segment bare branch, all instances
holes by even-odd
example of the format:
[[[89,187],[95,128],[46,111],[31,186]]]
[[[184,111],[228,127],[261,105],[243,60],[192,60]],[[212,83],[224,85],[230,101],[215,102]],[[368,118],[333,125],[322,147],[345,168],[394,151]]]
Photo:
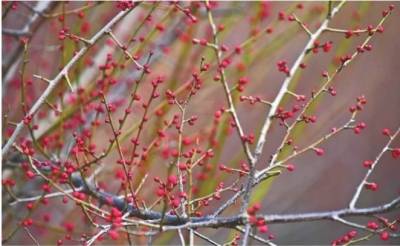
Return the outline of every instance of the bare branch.
[[[110,29],[106,31],[107,35],[108,33],[112,39],[117,45],[124,53],[127,57],[128,56],[131,61],[135,64],[138,69],[143,69],[143,66],[137,62],[135,58],[128,52],[126,46],[123,45],[114,34],[111,30],[112,29]]]
[[[294,16],[295,20],[299,25],[310,37],[310,39],[313,35],[313,34],[303,22],[294,14],[293,13],[293,18]]]
[[[201,238],[207,242],[211,244],[216,246],[220,246],[220,244],[219,244],[208,237],[207,237],[204,235],[200,233],[195,230],[192,230],[194,234],[200,238]]]
[[[27,227],[23,227],[25,231],[26,231],[28,235],[32,240],[35,244],[39,246],[40,245],[37,240],[32,234],[28,228]]]
[[[248,143],[242,140],[245,135],[237,114],[236,110],[229,87],[229,83],[227,81],[225,73],[223,68],[220,68],[219,71],[226,98],[229,106],[228,111],[231,115],[236,125],[235,129],[236,128],[239,136],[247,158],[251,166],[254,162],[254,159],[251,153]],[[222,56],[221,52],[218,47],[219,47],[217,35],[218,33],[216,25],[215,25],[212,13],[208,9],[208,19],[213,32],[213,40],[214,38],[213,46],[214,52],[217,59],[217,65],[221,64]],[[208,1],[205,3],[208,4]]]
[[[331,19],[329,18],[322,23],[318,29],[312,35],[304,48],[294,63],[291,69],[290,68],[289,76],[287,76],[283,82],[281,87],[271,106],[261,130],[260,134],[254,154],[256,160],[261,155],[266,139],[267,133],[271,125],[273,117],[274,117],[279,106],[284,96],[288,90],[290,84],[296,72],[299,68],[302,61],[306,55],[308,50],[312,48],[315,42],[321,34],[327,27]],[[345,1],[341,1],[332,11],[330,17],[334,17],[334,16],[341,8],[344,5]]]
[[[74,64],[89,50],[90,46],[85,46],[78,52],[74,56],[67,64],[49,84],[49,85],[43,93],[37,100],[29,111],[28,115],[34,115],[38,111],[40,107],[51,93],[60,81]],[[121,11],[91,38],[90,42],[94,43],[98,41],[102,36],[106,34],[106,32],[118,22],[134,8]],[[24,125],[23,121],[20,121],[15,129],[13,133],[4,146],[2,150],[2,156],[4,157],[7,153],[12,145],[16,140],[16,139],[22,130]]]
[[[400,126],[393,135],[392,135],[387,143],[381,151],[377,156],[371,166],[366,173],[364,177],[360,183],[357,187],[356,191],[353,196],[349,204],[349,209],[354,209],[356,204],[363,189],[368,179],[373,172],[378,163],[381,159],[384,153],[387,152],[391,144],[400,132]]]
[[[29,36],[32,34],[27,30],[21,29],[23,30],[17,29],[19,30],[13,29],[3,28],[2,31],[3,34],[13,36],[19,38],[22,36]]]

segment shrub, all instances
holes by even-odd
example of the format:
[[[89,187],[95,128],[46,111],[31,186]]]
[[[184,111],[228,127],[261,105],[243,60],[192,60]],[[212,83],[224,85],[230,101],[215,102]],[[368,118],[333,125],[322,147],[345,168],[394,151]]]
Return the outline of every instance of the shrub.
[[[386,64],[381,66],[377,60],[384,47],[396,41],[384,36],[395,27],[394,5],[383,3],[353,3],[337,2],[315,3],[225,2],[141,2],[120,1],[116,2],[3,2],[3,101],[3,147],[2,151],[3,243],[8,244],[165,244],[235,244],[316,243],[348,244],[368,240],[389,241],[398,236],[400,194],[395,190],[400,150],[396,146],[400,128],[390,122],[399,123],[397,83],[379,87],[380,82],[367,79],[390,79],[395,71]],[[296,223],[304,226],[295,235],[291,227]],[[380,94],[374,96],[370,89],[373,84]],[[312,229],[306,228],[307,221],[313,222]]]

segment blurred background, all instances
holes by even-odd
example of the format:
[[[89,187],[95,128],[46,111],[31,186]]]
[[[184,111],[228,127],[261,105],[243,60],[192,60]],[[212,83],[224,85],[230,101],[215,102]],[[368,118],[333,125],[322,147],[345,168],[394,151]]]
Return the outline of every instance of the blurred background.
[[[385,23],[383,33],[375,35],[371,41],[372,51],[359,55],[353,62],[336,76],[332,84],[337,92],[336,96],[322,96],[310,113],[318,117],[317,123],[299,126],[294,135],[295,144],[303,148],[328,133],[332,127],[340,127],[350,118],[349,107],[355,104],[358,96],[365,95],[368,101],[365,109],[357,115],[356,122],[366,122],[367,127],[359,136],[348,130],[322,144],[326,154],[320,158],[310,151],[292,160],[296,167],[296,172],[284,172],[272,181],[261,184],[253,191],[252,202],[262,202],[261,213],[300,213],[332,210],[346,207],[366,171],[361,165],[364,160],[374,159],[388,140],[381,132],[383,128],[398,129],[400,122],[400,93],[399,72],[400,37],[399,32],[400,15],[398,2],[347,2],[328,26],[347,30],[375,26],[382,17],[382,12],[390,4],[395,4],[395,10]],[[180,109],[166,103],[165,92],[178,90],[185,94],[184,85],[191,80],[193,70],[198,70],[202,58],[211,65],[209,71],[201,74],[202,88],[191,98],[186,115],[199,117],[195,125],[184,127],[185,152],[196,146],[204,150],[212,148],[216,155],[194,171],[196,179],[196,197],[214,192],[220,181],[229,186],[239,177],[218,171],[219,163],[237,169],[245,158],[235,131],[231,127],[227,113],[215,124],[215,112],[227,105],[221,84],[213,79],[216,74],[215,57],[211,49],[192,42],[193,39],[212,41],[206,10],[201,2],[179,2],[184,8],[190,7],[197,19],[196,23],[173,4],[166,2],[143,2],[113,28],[113,32],[144,65],[151,51],[150,67],[151,73],[144,76],[137,92],[145,102],[151,93],[151,80],[161,74],[166,80],[159,89],[161,96],[151,102],[148,119],[141,134],[140,153],[155,140],[164,120],[170,120]],[[52,79],[84,44],[64,36],[65,32],[89,39],[119,11],[120,2],[2,2],[2,133],[3,145],[12,132],[14,123],[23,119],[24,114],[21,108],[21,80],[25,85],[25,99],[29,109],[46,87],[48,83],[33,76],[37,75]],[[328,2],[212,2],[215,23],[224,27],[219,36],[220,42],[228,48],[223,57],[229,57],[230,64],[226,69],[228,83],[234,87],[240,78],[246,77],[249,81],[242,93],[233,92],[240,120],[246,133],[257,136],[268,111],[265,105],[240,102],[239,95],[258,96],[270,102],[274,99],[285,77],[276,67],[277,62],[284,60],[291,66],[306,44],[309,36],[295,23],[286,19],[293,12],[314,31],[324,19],[328,8]],[[47,143],[45,150],[54,158],[67,159],[65,152],[74,132],[81,126],[89,131],[97,153],[108,146],[112,133],[108,125],[92,128],[91,123],[95,118],[104,121],[106,115],[93,113],[101,101],[93,96],[105,82],[116,80],[106,91],[107,100],[115,106],[114,119],[122,117],[134,84],[141,74],[108,36],[102,38],[68,73],[74,89],[83,93],[70,93],[67,83],[60,83],[36,115],[33,122],[39,128],[33,133],[41,144]],[[34,225],[29,229],[41,244],[54,244],[61,238],[65,244],[76,244],[83,233],[90,235],[95,231],[85,219],[81,209],[72,202],[63,205],[62,197],[48,199],[48,204],[39,206],[32,214]],[[323,83],[322,71],[333,72],[338,64],[338,57],[353,53],[368,35],[363,34],[347,39],[340,33],[325,33],[317,40],[322,44],[330,40],[333,46],[330,52],[319,52],[306,57],[307,68],[297,73],[290,90],[308,97]],[[334,222],[322,221],[301,223],[271,224],[269,234],[274,234],[276,244],[327,244],[346,233],[350,228]],[[138,184],[147,173],[149,175],[139,197],[151,205],[156,199],[154,177],[158,176],[165,180],[168,175],[168,163],[174,160],[173,152],[177,145],[178,132],[172,127],[166,130],[167,138],[151,151],[134,174],[134,183]],[[400,194],[400,162],[385,154],[371,178],[380,187],[377,192],[363,191],[358,207],[376,206],[391,200]],[[13,190],[22,198],[40,194],[41,179],[28,180],[12,153],[3,159],[2,177],[17,180]],[[103,166],[96,178],[102,188],[114,193],[120,192],[121,181],[116,175],[122,168],[116,164],[119,152],[114,150],[98,164]],[[27,213],[25,203],[10,205],[12,199],[3,186],[2,218],[3,238],[7,237]],[[128,140],[138,132],[137,127],[144,112],[141,103],[136,103],[122,130],[123,148],[128,154],[132,144]],[[274,121],[259,166],[264,167],[281,142],[286,129]],[[221,244],[232,240],[234,233],[226,229],[200,229],[199,231]],[[152,244],[180,244],[176,233],[170,232],[152,238]],[[19,229],[7,244],[29,245],[33,242],[25,230]],[[211,200],[210,206],[200,209],[205,214],[210,213],[232,195],[232,191],[221,193],[221,200]],[[377,236],[362,244],[399,244],[398,238],[382,242]],[[108,56],[114,63],[106,78],[98,66],[106,64]],[[291,97],[286,97],[280,107],[289,109],[298,102]],[[236,205],[225,211],[223,215],[235,215],[241,205]],[[110,241],[106,236],[104,244],[126,244],[126,239]],[[133,238],[137,244],[146,244],[147,238],[140,236]],[[239,55],[234,52],[235,47],[246,42]],[[354,218],[355,222],[365,223],[373,218]],[[387,218],[399,218],[398,210],[391,213]],[[201,239],[195,238],[195,244],[206,244]],[[52,216],[49,222],[42,219],[46,214]],[[74,240],[63,239],[69,232]],[[29,137],[29,131],[24,131],[21,136]],[[286,20],[278,19],[283,12]],[[29,40],[25,50],[23,40]],[[394,146],[400,146],[400,140],[396,140]],[[89,177],[96,168],[88,170]],[[163,207],[159,205],[154,208],[160,211]],[[45,158],[37,152],[36,158]],[[22,70],[23,60],[28,61]]]

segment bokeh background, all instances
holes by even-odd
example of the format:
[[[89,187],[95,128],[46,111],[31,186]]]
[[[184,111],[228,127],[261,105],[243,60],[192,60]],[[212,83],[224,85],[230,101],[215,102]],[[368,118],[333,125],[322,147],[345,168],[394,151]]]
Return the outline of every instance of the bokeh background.
[[[348,130],[322,145],[326,153],[322,158],[309,151],[295,159],[296,171],[291,173],[285,172],[271,182],[260,185],[253,193],[252,201],[262,201],[262,213],[297,213],[338,209],[346,206],[365,172],[362,162],[377,155],[388,139],[381,134],[383,128],[396,129],[400,123],[400,64],[399,60],[400,50],[400,4],[396,2],[347,2],[329,26],[343,29],[364,28],[370,24],[375,26],[381,18],[381,12],[390,4],[394,4],[396,9],[384,24],[384,33],[375,35],[370,43],[373,47],[372,51],[360,55],[334,79],[333,85],[337,91],[337,97],[324,96],[312,112],[318,117],[317,123],[303,127],[296,132],[296,145],[306,146],[348,120],[350,115],[348,109],[361,94],[369,100],[364,110],[357,115],[357,121],[364,121],[368,127],[359,136]],[[301,2],[218,2],[214,10],[216,23],[225,25],[225,30],[221,32],[220,41],[232,50],[257,32],[263,32],[268,27],[273,28],[272,34],[262,34],[243,50],[242,54],[233,56],[232,63],[227,69],[228,80],[232,85],[245,75],[250,80],[242,95],[259,96],[266,100],[273,100],[285,76],[275,68],[278,60],[286,60],[290,66],[306,44],[308,36],[294,22],[278,21],[278,12],[283,11],[287,14],[293,11],[314,31],[327,12],[327,2],[306,2],[301,9],[296,6]],[[196,12],[197,23],[192,25],[180,11],[173,11],[170,4],[164,2],[157,5],[152,15],[135,37],[146,37],[146,41],[141,44],[137,41],[132,44],[133,49],[144,56],[154,50],[151,66],[152,72],[145,81],[161,73],[167,78],[161,94],[167,89],[176,89],[191,78],[191,72],[198,67],[202,56],[212,65],[215,60],[211,50],[191,43],[192,38],[210,39],[210,31],[204,7]],[[47,84],[33,77],[34,73],[51,79],[80,46],[72,41],[57,39],[63,26],[88,39],[117,13],[116,2],[91,3],[79,2],[53,2],[45,6],[49,15],[86,6],[83,19],[78,13],[66,14],[64,24],[58,18],[38,16],[29,26],[31,31],[24,78],[30,84],[26,101],[31,105],[44,89]],[[2,127],[3,145],[13,128],[4,121],[19,122],[23,116],[20,106],[20,70],[23,53],[20,37],[2,33]],[[307,68],[296,76],[292,91],[307,96],[322,83],[321,72],[334,70],[339,56],[352,53],[366,37],[365,33],[350,39],[345,39],[344,34],[324,33],[319,42],[333,41],[332,52],[311,54],[307,59]],[[75,223],[74,237],[78,239],[81,232],[90,233],[90,228],[81,221],[82,213],[72,202],[63,206],[60,198],[55,198],[34,213],[36,223],[30,230],[42,244],[53,244],[65,235],[65,223]],[[313,222],[269,225],[277,244],[328,244],[351,229],[333,221]],[[213,80],[215,67],[203,77],[203,88],[191,99],[188,115],[198,115],[196,126],[187,129],[184,135],[193,140],[200,135],[208,136],[213,123],[214,112],[226,104],[221,85]],[[380,187],[378,192],[364,191],[359,202],[360,207],[382,204],[400,194],[400,163],[386,154],[371,178]],[[89,90],[99,79],[98,65],[103,64],[109,52],[117,60],[124,55],[107,38],[102,38],[70,73],[73,85]],[[217,156],[210,161],[212,168],[206,174],[209,179],[231,183],[236,177],[220,174],[215,167],[220,163],[236,168],[244,158],[237,135],[225,132],[227,127],[219,127]],[[2,3],[3,29],[22,29],[33,16],[31,9],[44,2]],[[59,143],[69,141],[71,132],[55,124],[61,117],[43,105],[34,122],[40,127],[35,133],[38,138],[60,133]],[[238,113],[245,132],[257,134],[268,110],[262,105],[237,102]],[[143,19],[155,5],[147,1],[129,14],[112,30],[126,44]],[[130,62],[127,68],[116,71],[115,78],[119,82],[107,95],[110,101],[124,105],[129,95],[129,87],[139,74]],[[3,179],[11,177],[17,180],[16,189],[26,195],[34,195],[41,182],[31,183],[26,180],[21,169],[4,158],[3,163]],[[2,215],[3,237],[9,234],[26,211],[23,204],[10,207],[8,194],[3,191]],[[117,155],[115,151],[103,161],[108,164],[98,177],[108,190],[117,191],[120,183],[115,177]],[[260,169],[275,151],[286,130],[275,122],[270,132],[260,165]],[[161,149],[155,151],[146,169],[137,174],[136,179],[147,172],[151,176],[167,177],[167,170]],[[65,112],[76,107],[65,84],[58,87],[48,100]],[[221,243],[229,241],[233,234],[225,229],[200,229],[204,234]],[[96,131],[93,137],[99,149],[107,145],[111,132],[104,125]],[[154,137],[159,118],[151,117],[143,134],[143,142],[149,143]],[[179,240],[174,232],[153,238],[153,244],[178,244]],[[32,244],[31,240],[24,230],[19,230],[8,244]],[[154,183],[150,178],[141,194],[145,200],[154,201]],[[382,241],[376,237],[362,244],[399,244],[398,238]],[[176,146],[176,132],[171,130],[166,148]],[[89,117],[78,112],[64,117],[65,123],[77,117]],[[296,102],[288,96],[280,106],[289,108]],[[140,94],[147,99],[150,87],[145,84],[140,88]],[[198,184],[201,193],[213,186],[206,182]],[[51,213],[53,219],[45,224],[42,219],[44,213]],[[127,126],[136,125],[140,117],[133,117],[128,120]],[[168,117],[178,112],[177,108],[165,108]],[[240,206],[234,206],[223,214],[236,214]],[[221,201],[215,201],[203,212],[212,211]],[[151,106],[153,110],[166,99],[162,97]],[[364,223],[372,218],[354,218],[355,221]],[[138,105],[133,112],[141,115],[143,110]],[[136,237],[137,243],[145,243],[147,239]],[[222,194],[222,201],[230,197],[232,193]],[[400,211],[396,210],[390,215],[398,218]],[[205,244],[198,237],[195,244]],[[129,148],[129,141],[125,141],[124,147]],[[206,139],[200,145],[208,146]],[[189,2],[183,2],[182,6],[189,6]],[[199,3],[191,3],[193,9]],[[398,147],[400,139],[393,144]]]

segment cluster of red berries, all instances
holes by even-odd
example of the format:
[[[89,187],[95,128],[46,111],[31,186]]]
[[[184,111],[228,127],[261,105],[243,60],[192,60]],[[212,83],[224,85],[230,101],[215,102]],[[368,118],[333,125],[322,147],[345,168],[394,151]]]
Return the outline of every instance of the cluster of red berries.
[[[28,115],[24,117],[23,122],[25,125],[29,125],[32,121],[33,117],[32,115]]]
[[[247,77],[244,77],[240,78],[237,84],[237,89],[239,92],[243,92],[245,87],[245,84],[246,86],[249,82],[249,79]]]
[[[333,46],[333,42],[332,41],[328,41],[322,44],[318,41],[315,41],[313,45],[312,51],[314,54],[318,53],[321,48],[323,51],[323,52],[327,53],[331,50]]]
[[[286,61],[279,61],[277,64],[278,71],[283,73],[287,75],[288,76],[290,75],[290,71]]]
[[[24,141],[20,144],[20,148],[21,148],[23,153],[28,156],[32,156],[36,153],[35,152],[32,142],[28,140],[25,141]]]
[[[249,134],[245,135],[244,134],[241,138],[242,141],[246,143],[253,144],[255,140],[255,135],[252,133]]]
[[[353,129],[354,133],[356,134],[360,134],[362,130],[366,128],[366,124],[363,122],[359,122]]]
[[[400,148],[395,148],[391,150],[392,157],[395,159],[396,159],[400,158]]]
[[[112,226],[113,228],[117,228],[121,227],[122,223],[122,215],[123,215],[121,211],[114,207],[112,207],[110,212],[106,219],[107,221],[112,223]]]
[[[302,115],[301,119],[306,123],[316,123],[317,119],[317,116],[313,115],[312,116]]]
[[[241,177],[249,173],[249,167],[246,162],[241,162],[240,167],[240,169],[231,168],[226,166],[223,164],[219,164],[218,166],[220,171],[223,171],[227,173],[235,173],[235,172],[239,174],[239,177]]]
[[[175,175],[171,175],[167,178],[167,182],[163,182],[159,177],[155,177],[154,180],[155,182],[159,184],[159,186],[156,191],[156,195],[160,197],[163,197],[168,195],[178,183],[178,177]]]
[[[366,160],[363,162],[363,166],[366,168],[370,169],[372,167],[373,163],[373,161],[371,160]]]
[[[331,245],[334,246],[342,245],[347,243],[349,242],[357,236],[357,231],[353,230],[351,230],[339,238],[332,241]]]
[[[10,187],[15,186],[16,182],[14,179],[8,178],[4,178],[6,179],[2,179],[2,184],[3,186],[7,186]]]
[[[260,210],[261,206],[259,203],[257,203],[247,209],[247,212],[249,216],[249,223],[254,226],[256,226],[259,232],[262,233],[267,233],[269,229],[265,222],[264,218],[255,216],[257,215],[255,214]]]
[[[239,100],[242,102],[246,101],[250,103],[252,105],[258,102],[262,102],[262,101],[261,97],[257,96],[241,96],[240,95]]]
[[[362,111],[367,102],[367,101],[364,95],[357,97],[357,104],[355,105],[350,107],[349,110],[352,114],[353,113],[357,111]]]
[[[118,2],[117,0],[116,7],[122,11],[124,11],[128,9],[130,9],[134,7],[135,7],[136,3],[134,1],[126,0],[119,0]]]
[[[295,106],[292,110],[288,111],[285,110],[281,107],[280,106],[277,110],[275,117],[279,119],[281,122],[285,122],[288,119],[292,118],[294,115],[294,113],[298,111],[298,110],[297,106],[295,109]]]
[[[376,191],[377,191],[379,187],[377,183],[373,182],[366,182],[364,185],[364,186],[367,190]]]

